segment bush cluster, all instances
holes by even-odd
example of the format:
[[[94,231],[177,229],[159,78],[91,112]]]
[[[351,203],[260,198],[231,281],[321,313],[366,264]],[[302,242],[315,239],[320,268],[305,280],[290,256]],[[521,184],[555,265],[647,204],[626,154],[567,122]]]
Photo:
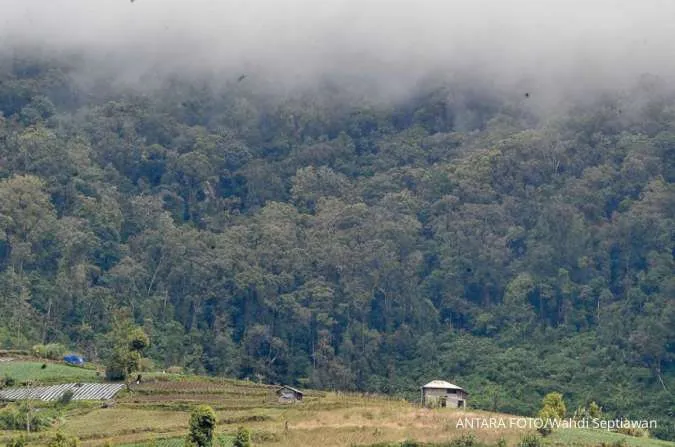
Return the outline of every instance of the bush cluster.
[[[27,426],[27,422],[30,422],[30,427],[31,431],[41,431],[51,427],[53,420],[53,414],[49,411],[45,411],[35,412],[25,405],[11,405],[0,412],[0,430],[25,430]]]
[[[66,351],[66,347],[64,345],[55,343],[45,344],[38,344],[32,347],[32,353],[37,357],[47,359],[56,360],[60,360]]]

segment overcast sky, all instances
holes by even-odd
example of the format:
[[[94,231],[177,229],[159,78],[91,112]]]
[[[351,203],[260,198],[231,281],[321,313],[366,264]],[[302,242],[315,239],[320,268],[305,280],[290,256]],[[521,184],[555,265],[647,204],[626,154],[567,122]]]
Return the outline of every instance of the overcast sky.
[[[0,48],[8,49],[20,42],[46,49],[84,50],[116,65],[107,69],[139,71],[162,67],[183,70],[226,69],[261,73],[289,78],[337,72],[411,81],[435,68],[446,72],[468,69],[503,82],[533,77],[550,82],[601,84],[621,80],[647,72],[669,77],[675,70],[675,1],[667,0],[134,0],[0,0]]]

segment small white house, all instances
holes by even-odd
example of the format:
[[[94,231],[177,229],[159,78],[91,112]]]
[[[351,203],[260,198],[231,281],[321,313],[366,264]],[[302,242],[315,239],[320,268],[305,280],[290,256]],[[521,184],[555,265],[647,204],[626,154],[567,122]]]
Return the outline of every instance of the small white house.
[[[434,380],[421,387],[421,401],[423,406],[428,407],[440,407],[465,408],[468,396],[468,392],[458,386],[443,380]]]
[[[277,390],[278,399],[279,403],[294,403],[302,401],[304,393],[297,389],[293,388],[289,386],[283,386]]]

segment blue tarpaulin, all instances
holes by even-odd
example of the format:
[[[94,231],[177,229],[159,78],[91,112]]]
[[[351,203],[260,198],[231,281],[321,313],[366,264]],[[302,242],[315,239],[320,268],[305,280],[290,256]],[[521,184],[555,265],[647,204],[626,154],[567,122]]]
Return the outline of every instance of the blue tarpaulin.
[[[83,365],[84,363],[84,358],[78,355],[70,354],[63,357],[64,362],[65,362],[69,364],[76,365]]]

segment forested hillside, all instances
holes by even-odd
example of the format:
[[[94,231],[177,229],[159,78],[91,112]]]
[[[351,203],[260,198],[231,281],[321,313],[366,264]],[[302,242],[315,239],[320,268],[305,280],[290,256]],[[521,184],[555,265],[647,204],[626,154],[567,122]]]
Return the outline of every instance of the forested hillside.
[[[675,93],[656,77],[644,76],[627,89],[549,105],[537,103],[539,92],[486,89],[466,81],[430,82],[395,101],[375,101],[328,81],[283,95],[261,95],[255,76],[207,82],[175,77],[154,88],[123,88],[104,81],[84,83],[68,62],[15,57],[0,64],[0,344],[5,348],[29,348],[37,343],[62,343],[94,360],[103,356],[114,316],[126,308],[151,337],[148,354],[160,367],[183,366],[195,372],[314,387],[417,395],[419,385],[436,378],[451,380],[471,391],[471,406],[531,416],[545,393],[562,392],[570,410],[596,400],[608,415],[661,420],[657,436],[674,439],[675,383]]]

